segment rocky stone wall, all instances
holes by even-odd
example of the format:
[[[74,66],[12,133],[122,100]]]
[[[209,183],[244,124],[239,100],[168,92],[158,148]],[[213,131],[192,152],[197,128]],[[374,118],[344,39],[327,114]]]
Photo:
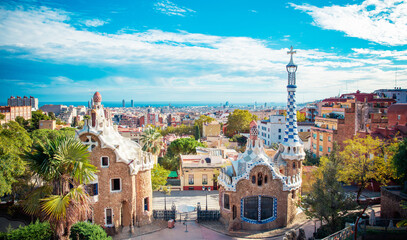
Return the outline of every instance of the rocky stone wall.
[[[389,187],[382,187],[381,190],[381,217],[384,218],[407,218],[407,209],[403,209],[400,207],[400,203],[402,200],[407,201],[407,197],[400,195],[401,187],[397,188],[393,186]],[[389,189],[393,189],[394,191],[389,190]]]

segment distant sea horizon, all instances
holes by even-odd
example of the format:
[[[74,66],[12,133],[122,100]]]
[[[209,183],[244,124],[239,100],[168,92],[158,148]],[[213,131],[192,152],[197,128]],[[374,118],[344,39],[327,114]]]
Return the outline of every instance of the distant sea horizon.
[[[134,102],[134,107],[161,107],[170,105],[174,107],[210,106],[213,107],[223,105],[226,103],[204,102],[175,102],[159,101],[157,102]],[[86,101],[39,101],[39,107],[51,104],[55,105],[78,106],[88,106],[88,102]],[[102,101],[102,105],[106,107],[122,107],[122,101]],[[245,107],[254,105],[254,103],[229,103],[229,106],[234,107],[232,106],[240,107],[244,106]],[[273,103],[267,102],[267,107],[273,106],[274,107],[281,106],[281,107],[286,105],[286,103]],[[131,101],[125,102],[125,107],[131,107]],[[0,102],[0,106],[6,106],[8,102]],[[259,107],[264,106],[264,104],[258,103],[257,106]]]

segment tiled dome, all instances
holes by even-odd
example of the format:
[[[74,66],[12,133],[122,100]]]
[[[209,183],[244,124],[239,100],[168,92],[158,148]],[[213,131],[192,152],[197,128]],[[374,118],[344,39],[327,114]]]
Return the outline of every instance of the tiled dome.
[[[93,97],[93,101],[96,102],[101,102],[102,101],[102,97],[100,93],[98,92],[96,92]]]

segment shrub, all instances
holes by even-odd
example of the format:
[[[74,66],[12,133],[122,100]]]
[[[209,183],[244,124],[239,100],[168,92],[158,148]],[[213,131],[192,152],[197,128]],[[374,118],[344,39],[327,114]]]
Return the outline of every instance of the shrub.
[[[37,220],[36,222],[29,225],[28,226],[20,227],[17,229],[13,230],[7,234],[6,239],[9,240],[49,240],[52,238],[53,234],[49,223],[47,222],[42,222],[42,223]]]
[[[112,238],[107,236],[106,232],[98,225],[93,224],[88,222],[77,222],[72,226],[71,230],[70,239],[74,240],[78,239],[83,240],[111,240]]]

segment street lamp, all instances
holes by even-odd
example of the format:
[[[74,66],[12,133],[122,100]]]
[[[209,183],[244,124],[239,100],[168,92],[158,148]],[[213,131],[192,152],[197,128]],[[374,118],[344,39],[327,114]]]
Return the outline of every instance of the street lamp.
[[[211,187],[207,187],[203,186],[202,188],[203,192],[204,190],[206,194],[206,212],[208,210],[207,195],[209,193],[206,193],[211,191]]]

